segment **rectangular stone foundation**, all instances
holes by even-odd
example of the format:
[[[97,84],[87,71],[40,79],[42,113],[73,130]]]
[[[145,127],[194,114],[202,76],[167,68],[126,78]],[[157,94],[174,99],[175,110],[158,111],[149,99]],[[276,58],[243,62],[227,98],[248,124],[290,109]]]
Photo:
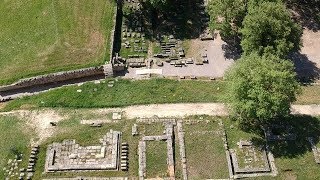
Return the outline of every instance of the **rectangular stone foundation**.
[[[119,156],[119,148],[120,138],[121,132],[110,130],[100,141],[102,145],[93,146],[89,146],[83,147],[75,143],[75,140],[65,140],[61,143],[54,143],[48,146],[45,167],[46,172],[64,171],[75,170],[118,170]]]

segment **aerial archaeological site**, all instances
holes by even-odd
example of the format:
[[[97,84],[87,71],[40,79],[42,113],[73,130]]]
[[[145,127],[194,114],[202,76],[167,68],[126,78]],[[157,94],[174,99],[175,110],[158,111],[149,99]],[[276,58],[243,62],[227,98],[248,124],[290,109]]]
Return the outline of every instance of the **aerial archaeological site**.
[[[0,5],[0,180],[187,180],[226,179],[244,179],[315,180],[320,179],[320,0],[1,0]]]

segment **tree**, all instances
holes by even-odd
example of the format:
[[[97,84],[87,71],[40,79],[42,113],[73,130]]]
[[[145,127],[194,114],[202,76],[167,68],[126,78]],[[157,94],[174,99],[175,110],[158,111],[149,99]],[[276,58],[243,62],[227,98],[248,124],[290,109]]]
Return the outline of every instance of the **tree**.
[[[290,51],[294,50],[298,50],[300,47],[300,38],[302,34],[302,28],[292,20],[289,12],[286,8],[282,3],[272,2],[263,2],[258,5],[254,8],[250,8],[243,22],[243,28],[241,29],[242,37],[241,45],[245,55],[247,55],[253,52],[256,52],[261,55],[265,53],[272,53],[284,58]]]
[[[242,24],[242,22],[246,14],[246,0],[210,0],[209,3],[208,8],[208,12],[210,16],[210,29],[213,30],[220,30],[221,35],[228,38],[235,36],[238,36],[239,29],[241,28]]]
[[[147,1],[143,1],[146,6],[151,8],[154,9],[159,10],[163,10],[169,2],[169,0],[145,0]]]
[[[288,60],[285,60],[273,55],[265,55],[261,57],[256,53],[246,56],[244,56],[239,60],[227,71],[226,76],[228,87],[230,106],[232,113],[240,120],[240,124],[245,125],[250,125],[254,126],[263,124],[278,117],[284,117],[290,114],[290,104],[296,100],[296,96],[300,89],[299,83],[296,80],[296,75],[294,71],[294,66],[292,62]]]

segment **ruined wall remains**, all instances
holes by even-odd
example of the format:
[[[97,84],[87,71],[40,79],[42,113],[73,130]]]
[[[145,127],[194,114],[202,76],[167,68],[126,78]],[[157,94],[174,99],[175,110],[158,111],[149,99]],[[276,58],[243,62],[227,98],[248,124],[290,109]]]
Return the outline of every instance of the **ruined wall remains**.
[[[109,64],[102,65],[104,66],[85,68],[76,70],[66,71],[54,73],[43,75],[33,77],[19,80],[19,81],[10,85],[2,86],[0,86],[0,92],[18,89],[32,86],[41,85],[45,84],[58,82],[75,79],[93,76],[98,75],[104,75],[107,77],[112,77],[113,75],[113,71],[112,66],[113,65]]]

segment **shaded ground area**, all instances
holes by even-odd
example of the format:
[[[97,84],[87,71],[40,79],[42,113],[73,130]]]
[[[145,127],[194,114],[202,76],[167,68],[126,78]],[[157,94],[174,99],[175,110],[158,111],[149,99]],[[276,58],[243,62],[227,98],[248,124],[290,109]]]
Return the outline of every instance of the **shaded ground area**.
[[[320,1],[316,0],[287,0],[287,7],[291,10],[293,19],[298,23],[300,23],[303,28],[302,43],[302,47],[300,52],[296,52],[291,54],[290,56],[294,63],[299,77],[304,81],[313,81],[318,79],[320,74],[320,51],[319,53],[320,45],[319,43],[320,39]]]
[[[299,22],[301,23],[301,25],[309,30],[316,31],[320,30],[320,1],[318,0],[287,0],[287,4],[288,8],[292,10],[294,19]]]
[[[302,39],[302,43],[303,47],[302,47],[300,52],[296,52],[291,54],[290,57],[293,61],[295,65],[297,74],[302,80],[306,81],[311,80],[315,80],[319,79],[320,71],[320,50],[319,52],[320,46],[320,31],[304,30],[303,32]]]

